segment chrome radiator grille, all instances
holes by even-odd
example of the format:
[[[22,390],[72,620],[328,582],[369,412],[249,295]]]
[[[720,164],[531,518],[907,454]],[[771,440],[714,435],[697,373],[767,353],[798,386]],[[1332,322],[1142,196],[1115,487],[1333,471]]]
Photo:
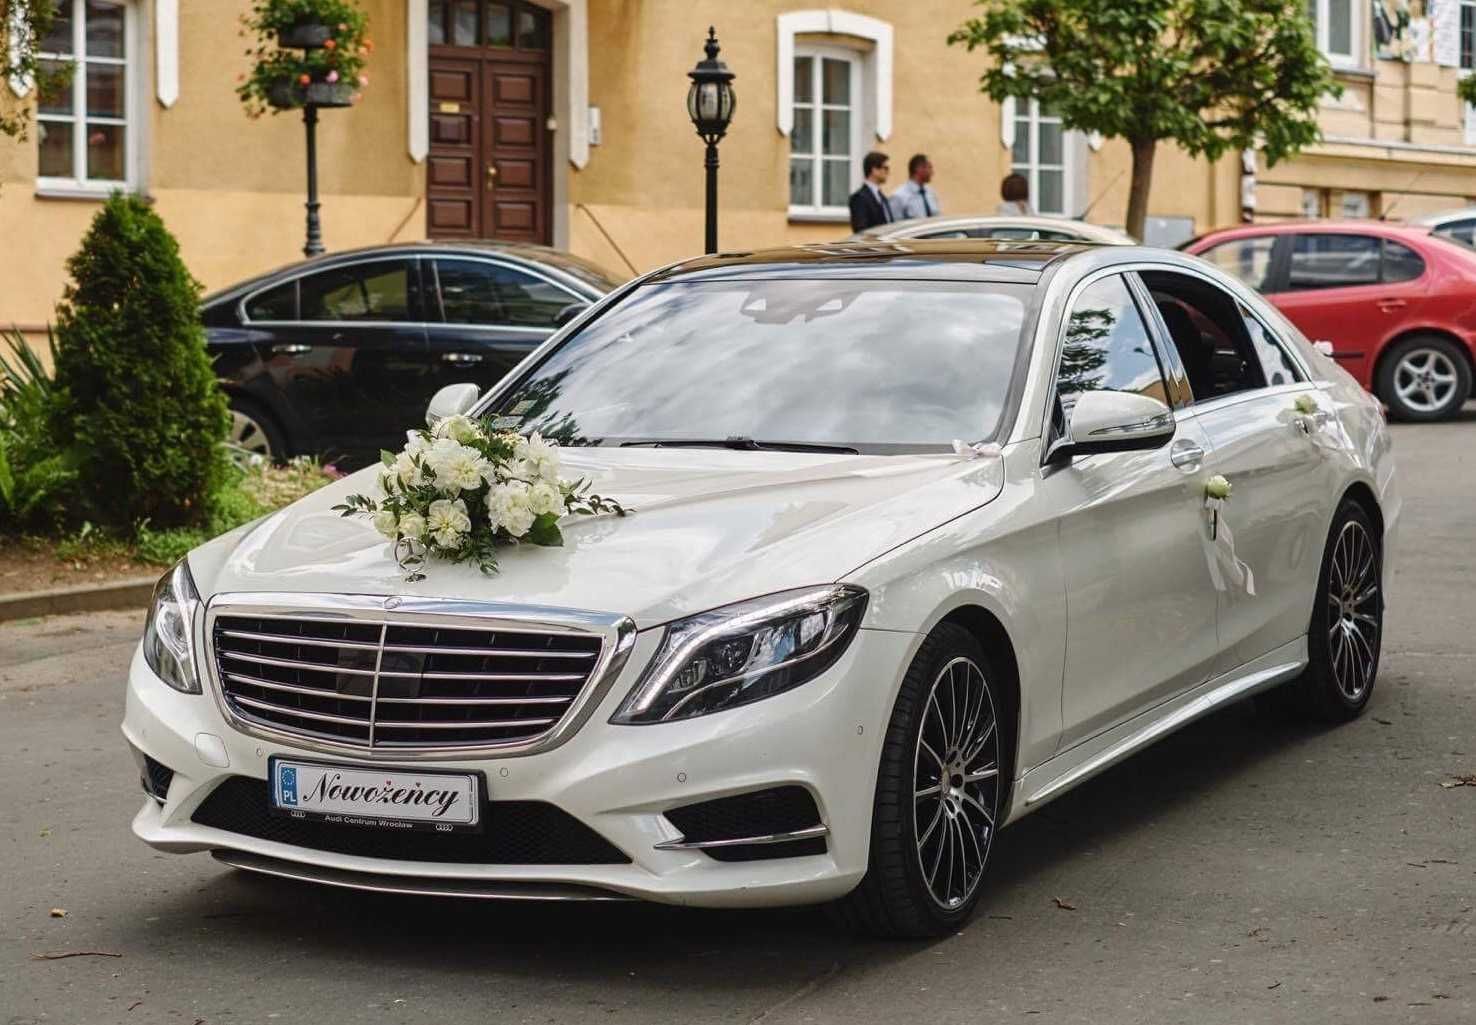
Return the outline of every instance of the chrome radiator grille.
[[[604,641],[600,634],[497,624],[469,625],[464,617],[442,622],[435,617],[342,618],[313,613],[234,611],[213,616],[207,631],[222,698],[232,714],[248,723],[332,743],[377,750],[428,750],[526,743],[553,731],[574,705],[599,664]]]

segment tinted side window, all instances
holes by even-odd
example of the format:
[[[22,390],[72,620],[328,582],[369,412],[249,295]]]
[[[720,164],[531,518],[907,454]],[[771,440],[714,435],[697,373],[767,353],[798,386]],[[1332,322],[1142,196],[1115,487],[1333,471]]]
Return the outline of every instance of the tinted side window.
[[[1293,383],[1304,379],[1280,341],[1250,312],[1241,306],[1239,311],[1268,386]]]
[[[1380,240],[1370,236],[1339,234],[1299,234],[1294,236],[1288,283],[1290,289],[1303,290],[1378,284],[1380,272]]]
[[[1476,219],[1469,219],[1444,224],[1434,233],[1452,238],[1467,245],[1476,245]]]
[[[1272,256],[1276,240],[1274,236],[1265,235],[1231,240],[1212,247],[1201,255],[1213,263],[1222,270],[1238,278],[1254,289],[1261,290],[1266,286],[1272,263]]]
[[[1118,275],[1099,280],[1087,287],[1077,298],[1067,322],[1057,380],[1057,394],[1068,415],[1079,393],[1095,390],[1117,390],[1147,395],[1169,404],[1167,388],[1144,321],[1123,279]]]
[[[252,321],[291,321],[297,319],[298,281],[294,280],[252,297],[245,305],[246,317]]]
[[[504,265],[471,261],[441,261],[440,265],[463,263],[464,272],[484,275],[484,286],[495,299],[497,308],[494,323],[516,326],[552,329],[556,327],[559,312],[571,304],[585,301],[565,289],[536,276]]]
[[[410,261],[386,260],[336,268],[305,277],[300,280],[301,319],[311,321],[395,322],[414,320],[414,267]]]
[[[491,325],[503,322],[494,265],[478,261],[462,260],[436,260],[436,270],[445,322],[455,324]]]
[[[1383,282],[1394,283],[1415,280],[1425,272],[1425,263],[1420,255],[1405,245],[1385,238],[1384,244],[1382,272]]]

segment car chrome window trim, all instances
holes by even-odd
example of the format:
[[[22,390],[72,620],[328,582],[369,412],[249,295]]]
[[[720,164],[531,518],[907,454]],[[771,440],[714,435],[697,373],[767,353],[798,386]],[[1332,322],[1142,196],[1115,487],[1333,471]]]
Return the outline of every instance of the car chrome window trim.
[[[276,279],[244,295],[234,305],[240,326],[261,327],[293,327],[338,326],[370,327],[389,326],[427,327],[431,326],[546,333],[554,329],[511,325],[460,325],[428,320],[344,321],[308,320],[301,318],[300,283],[306,278],[318,273],[371,263],[391,261],[408,261],[415,264],[418,275],[422,277],[424,260],[453,259],[490,263],[510,269],[522,271],[570,294],[576,301],[585,302],[597,301],[585,289],[573,290],[568,282],[552,277],[541,268],[537,270],[512,258],[441,252],[388,253],[356,258],[347,258],[290,273],[287,277]],[[289,320],[251,320],[246,313],[246,306],[256,297],[289,283],[298,285],[298,318]],[[437,278],[436,299],[438,310],[440,306],[439,283]],[[427,305],[422,294],[422,308]]]
[[[568,741],[591,717],[625,667],[636,643],[637,627],[628,616],[563,608],[495,602],[396,596],[399,604],[386,610],[387,595],[253,592],[224,592],[211,597],[200,616],[196,650],[205,656],[207,685],[220,712],[233,729],[250,736],[319,753],[371,762],[390,760],[442,760],[478,756],[519,757],[551,750]],[[601,650],[587,681],[554,728],[531,738],[512,741],[423,748],[376,748],[334,740],[326,735],[276,729],[238,716],[226,700],[212,641],[215,621],[220,615],[361,622],[410,626],[443,625],[516,632],[561,633],[602,639]]]

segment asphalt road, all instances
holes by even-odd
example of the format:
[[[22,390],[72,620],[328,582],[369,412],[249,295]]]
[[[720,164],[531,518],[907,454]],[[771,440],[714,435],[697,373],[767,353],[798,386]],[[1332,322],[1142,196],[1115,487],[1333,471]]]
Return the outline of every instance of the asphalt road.
[[[865,942],[837,933],[817,911],[718,913],[645,906],[504,906],[382,897],[260,880],[224,869],[205,856],[159,856],[132,839],[127,825],[140,800],[134,768],[118,732],[124,668],[142,616],[111,613],[0,626],[0,1023],[525,1023],[976,1023],[981,1022],[1470,1023],[1476,1014],[1476,788],[1439,785],[1476,772],[1476,584],[1476,406],[1459,423],[1398,428],[1397,447],[1407,504],[1378,686],[1365,718],[1332,731],[1289,726],[1238,706],[1193,726],[1002,833],[981,913],[959,934],[927,945]],[[121,954],[37,961],[33,954],[80,950]]]

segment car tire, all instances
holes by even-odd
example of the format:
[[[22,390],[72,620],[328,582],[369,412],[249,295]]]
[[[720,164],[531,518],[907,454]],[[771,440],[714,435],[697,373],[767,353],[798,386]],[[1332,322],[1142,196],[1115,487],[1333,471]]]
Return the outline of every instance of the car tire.
[[[254,402],[232,396],[229,401],[231,420],[227,441],[232,448],[253,455],[259,455],[271,462],[278,463],[284,462],[288,455],[284,435],[273,418]]]
[[[1375,382],[1375,392],[1388,408],[1392,418],[1408,421],[1431,421],[1449,418],[1457,414],[1472,393],[1472,374],[1469,356],[1457,343],[1443,336],[1424,334],[1398,341],[1380,361]]]
[[[873,807],[868,870],[858,888],[831,906],[832,916],[849,929],[885,938],[919,938],[945,935],[968,919],[978,901],[1009,777],[1003,771],[999,710],[1005,708],[992,665],[972,634],[958,626],[943,623],[927,636],[905,674],[884,738]]]
[[[1334,723],[1352,720],[1360,715],[1370,699],[1377,673],[1381,646],[1384,602],[1382,572],[1383,552],[1380,534],[1367,510],[1355,500],[1345,499],[1336,515],[1326,543],[1308,634],[1309,666],[1293,684],[1289,694],[1298,710],[1316,719]]]

